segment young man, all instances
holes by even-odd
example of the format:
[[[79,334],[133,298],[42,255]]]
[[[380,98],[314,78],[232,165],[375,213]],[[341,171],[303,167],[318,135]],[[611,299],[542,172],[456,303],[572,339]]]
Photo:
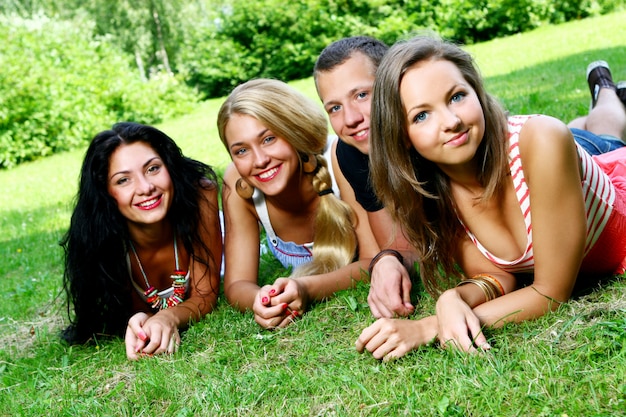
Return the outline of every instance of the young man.
[[[370,99],[376,70],[388,47],[383,43],[370,37],[359,36],[341,39],[327,46],[319,56],[314,68],[314,78],[318,94],[329,117],[332,128],[339,137],[332,161],[343,200],[350,204],[357,214],[360,222],[367,222],[379,249],[391,249],[402,252],[382,251],[372,262],[377,264],[376,273],[372,274],[368,302],[373,315],[378,318],[410,315],[415,310],[410,298],[411,283],[407,267],[412,268],[417,256],[400,231],[396,230],[389,214],[377,199],[369,181],[369,145]]]

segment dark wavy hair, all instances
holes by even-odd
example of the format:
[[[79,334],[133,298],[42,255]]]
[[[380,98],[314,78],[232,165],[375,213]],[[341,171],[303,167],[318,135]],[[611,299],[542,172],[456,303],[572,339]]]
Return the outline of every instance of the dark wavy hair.
[[[120,213],[114,200],[107,191],[107,182],[110,158],[113,152],[122,145],[143,142],[155,150],[169,171],[174,190],[172,203],[167,217],[176,236],[183,241],[185,248],[193,259],[211,268],[216,268],[215,257],[222,254],[212,254],[200,237],[200,213],[201,199],[205,199],[201,189],[217,187],[217,177],[211,166],[184,156],[174,141],[164,133],[153,127],[131,122],[116,123],[111,130],[102,131],[95,136],[87,149],[80,173],[79,186],[69,228],[60,243],[64,250],[64,267],[63,288],[67,297],[67,307],[71,325],[62,332],[61,337],[70,343],[82,343],[97,334],[122,336],[132,313],[131,284],[128,271],[126,243],[129,237],[126,219]],[[193,248],[201,248],[198,254]]]
[[[487,92],[480,74],[471,55],[456,45],[431,36],[420,36],[394,44],[383,59],[378,69],[373,89],[370,142],[370,162],[373,185],[379,198],[389,210],[395,221],[402,226],[409,240],[421,255],[421,276],[426,289],[433,295],[437,295],[460,277],[454,261],[454,253],[457,241],[464,233],[458,220],[452,199],[448,177],[433,163],[422,157],[409,143],[406,114],[400,93],[400,85],[406,72],[416,64],[430,60],[446,60],[456,65],[466,81],[475,91],[483,109],[485,120],[485,134],[475,156],[483,166],[478,179],[485,190],[479,201],[485,201],[501,196],[506,177],[509,176],[507,142],[508,137],[506,112],[496,99]]]

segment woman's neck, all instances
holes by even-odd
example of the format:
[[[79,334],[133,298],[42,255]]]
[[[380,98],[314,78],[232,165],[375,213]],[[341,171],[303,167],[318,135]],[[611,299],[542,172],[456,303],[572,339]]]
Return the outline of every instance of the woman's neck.
[[[162,221],[157,224],[147,225],[140,225],[133,223],[129,223],[128,226],[130,239],[133,241],[135,246],[139,248],[153,247],[171,243],[173,240],[173,230],[169,221]]]

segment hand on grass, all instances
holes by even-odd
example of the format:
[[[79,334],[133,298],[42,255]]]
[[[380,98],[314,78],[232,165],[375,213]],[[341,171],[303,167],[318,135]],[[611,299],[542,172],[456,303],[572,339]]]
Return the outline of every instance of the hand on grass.
[[[253,309],[255,316],[255,320],[262,328],[268,328],[285,327],[303,314],[308,303],[308,298],[306,289],[297,279],[279,278],[271,285],[267,285],[259,289],[253,305]]]
[[[383,256],[376,264],[373,270],[370,279],[370,289],[368,297],[368,304],[372,313],[377,318],[390,317],[404,317],[414,313],[414,307],[411,302],[410,296],[411,286],[412,286],[408,272],[404,265],[395,256]]]
[[[377,359],[387,361],[391,359],[402,357],[409,352],[418,348],[419,346],[426,345],[436,337],[437,325],[437,319],[434,315],[420,320],[392,319],[386,318],[379,319],[370,326],[363,330],[355,344],[358,352],[362,353],[366,350],[370,352]]]
[[[445,348],[451,346],[467,352],[473,352],[489,350],[490,346],[487,341],[482,331],[480,320],[475,314],[470,307],[459,295],[455,290],[448,290],[443,293],[436,302],[436,309],[438,328],[438,338],[441,346]]]
[[[125,335],[125,341],[127,357],[131,360],[135,360],[147,355],[151,356],[157,354],[166,353],[170,354],[176,352],[181,341],[177,326],[171,318],[163,311],[151,316],[143,312],[137,313],[130,318]]]

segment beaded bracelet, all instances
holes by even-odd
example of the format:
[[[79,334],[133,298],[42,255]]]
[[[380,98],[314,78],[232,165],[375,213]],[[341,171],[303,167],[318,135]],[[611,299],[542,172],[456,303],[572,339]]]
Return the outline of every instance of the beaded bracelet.
[[[391,255],[395,257],[403,264],[404,260],[404,259],[401,253],[396,250],[392,249],[383,249],[385,250],[380,251],[371,261],[368,268],[368,272],[370,276],[371,277],[373,269],[377,262],[383,257],[387,255]]]

